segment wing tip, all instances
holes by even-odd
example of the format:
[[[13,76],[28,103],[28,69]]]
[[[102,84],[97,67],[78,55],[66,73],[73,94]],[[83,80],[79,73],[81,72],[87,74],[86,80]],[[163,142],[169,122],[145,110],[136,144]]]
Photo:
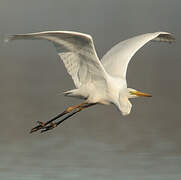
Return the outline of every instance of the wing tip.
[[[16,39],[15,35],[4,35],[3,40],[4,43],[7,43],[15,39]]]
[[[171,43],[176,42],[176,38],[170,33],[164,32],[160,32],[156,38],[155,37],[154,41],[164,42]]]
[[[12,38],[11,36],[7,36],[3,38],[3,42],[6,43],[10,42]]]

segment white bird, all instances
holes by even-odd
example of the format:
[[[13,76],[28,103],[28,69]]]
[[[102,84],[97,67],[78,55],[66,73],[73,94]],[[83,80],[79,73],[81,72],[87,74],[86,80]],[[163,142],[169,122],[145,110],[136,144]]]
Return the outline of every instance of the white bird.
[[[144,45],[151,40],[156,41],[168,42],[170,43],[175,41],[175,38],[169,33],[165,32],[161,32],[149,33],[133,37],[127,40],[123,41],[119,43],[113,47],[105,54],[100,61],[98,57],[94,45],[92,37],[90,35],[77,32],[65,31],[46,31],[42,32],[12,35],[7,37],[6,41],[21,39],[44,39],[48,40],[52,42],[56,48],[58,54],[62,60],[69,74],[72,78],[74,82],[76,88],[68,91],[64,93],[66,96],[77,97],[84,100],[84,102],[80,104],[66,108],[67,109],[53,118],[46,122],[40,122],[39,120],[39,125],[35,127],[30,131],[31,133],[40,130],[44,132],[53,128],[57,126],[64,121],[78,112],[85,108],[98,104],[114,104],[117,108],[123,115],[127,115],[130,113],[132,105],[129,100],[129,98],[135,98],[140,96],[151,97],[149,94],[143,93],[131,88],[127,88],[126,73],[128,64],[134,54]],[[55,122],[55,120],[66,114],[69,114],[61,120]]]

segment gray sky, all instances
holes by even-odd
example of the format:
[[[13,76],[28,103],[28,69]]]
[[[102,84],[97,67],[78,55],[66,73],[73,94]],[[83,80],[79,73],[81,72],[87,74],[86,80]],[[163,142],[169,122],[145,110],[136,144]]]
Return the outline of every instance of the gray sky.
[[[181,26],[179,20],[181,16],[180,8],[181,4],[179,0],[155,0],[150,1],[142,0],[128,0],[124,1],[118,0],[93,0],[89,1],[81,0],[33,0],[29,1],[21,0],[0,0],[0,30],[1,34],[6,34],[23,33],[50,30],[71,30],[92,34],[99,57],[101,57],[107,50],[120,41],[138,34],[157,31],[165,31],[173,33],[177,41],[175,44],[153,43],[148,44],[140,50],[133,58],[129,66],[127,77],[129,87],[135,88],[152,94],[153,98],[139,98],[132,101],[133,105],[132,112],[129,116],[124,117],[112,106],[99,106],[90,108],[68,120],[64,124],[51,132],[43,135],[29,135],[28,132],[35,124],[37,120],[47,120],[58,113],[64,110],[67,106],[77,104],[81,101],[59,95],[64,91],[73,88],[73,84],[71,79],[68,75],[54,48],[49,42],[43,41],[17,41],[5,45],[1,45],[0,52],[0,82],[1,86],[0,91],[0,117],[1,121],[0,132],[0,145],[4,147],[0,151],[0,159],[4,157],[12,157],[7,163],[6,168],[9,168],[16,155],[14,149],[18,146],[17,152],[23,152],[27,154],[23,156],[25,160],[28,153],[32,156],[41,152],[37,144],[45,143],[47,147],[57,148],[61,157],[61,147],[68,149],[74,148],[75,142],[80,144],[75,151],[80,151],[91,144],[95,148],[102,144],[107,147],[116,147],[117,151],[132,152],[181,153],[180,130],[181,125],[180,116],[180,98],[181,100],[180,69],[181,64],[180,57],[180,30]],[[69,157],[73,153],[68,151],[65,156]],[[40,160],[41,162],[44,157],[51,154],[44,154]],[[84,156],[80,153],[80,159]],[[56,139],[61,137],[60,142]],[[69,159],[75,161],[73,157]]]

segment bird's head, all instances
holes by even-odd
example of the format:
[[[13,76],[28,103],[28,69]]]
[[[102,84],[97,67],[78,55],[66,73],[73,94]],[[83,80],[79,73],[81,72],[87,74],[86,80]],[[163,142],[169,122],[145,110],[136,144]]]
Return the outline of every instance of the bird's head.
[[[141,97],[152,97],[152,95],[145,93],[139,91],[131,88],[127,88],[128,90],[128,98],[132,98]]]

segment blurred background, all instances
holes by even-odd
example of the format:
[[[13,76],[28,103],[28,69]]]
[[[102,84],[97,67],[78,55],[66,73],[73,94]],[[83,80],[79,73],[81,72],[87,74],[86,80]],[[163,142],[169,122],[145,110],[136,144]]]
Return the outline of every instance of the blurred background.
[[[181,65],[180,56],[180,22],[181,14],[180,10],[181,2],[177,0],[133,0],[93,0],[89,1],[81,0],[0,0],[0,27],[1,37],[5,34],[25,33],[49,30],[69,30],[87,33],[93,36],[98,55],[101,58],[107,50],[120,41],[139,34],[158,31],[165,31],[173,33],[177,41],[173,44],[157,43],[149,43],[135,55],[129,65],[127,77],[128,86],[152,94],[153,98],[140,98],[132,100],[133,105],[132,112],[129,116],[124,117],[112,106],[95,106],[80,113],[65,122],[62,126],[43,134],[29,134],[30,129],[35,126],[37,120],[45,121],[62,111],[68,106],[80,103],[77,99],[64,97],[61,93],[74,87],[71,78],[67,73],[53,46],[48,41],[17,41],[6,44],[1,43],[0,50],[0,171],[0,179],[16,180],[77,179],[99,180],[103,179],[146,180],[160,179],[169,180],[177,180],[181,178],[181,150],[180,131],[181,125],[180,116],[181,98],[180,69]]]

